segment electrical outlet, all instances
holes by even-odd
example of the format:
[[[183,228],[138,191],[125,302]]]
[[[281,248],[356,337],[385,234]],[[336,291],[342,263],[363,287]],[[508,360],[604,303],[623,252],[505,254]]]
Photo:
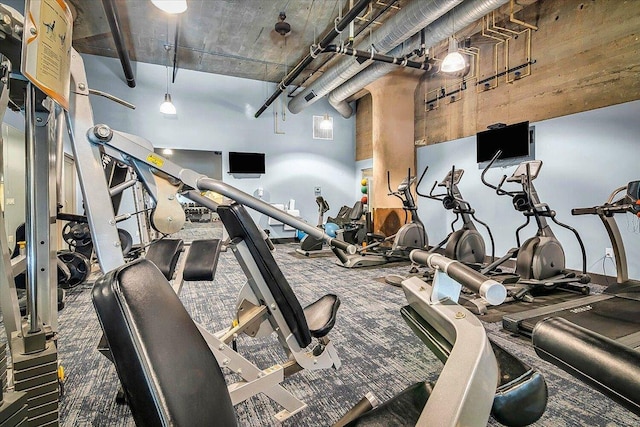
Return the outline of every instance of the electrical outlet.
[[[613,248],[605,248],[605,258],[614,258]]]

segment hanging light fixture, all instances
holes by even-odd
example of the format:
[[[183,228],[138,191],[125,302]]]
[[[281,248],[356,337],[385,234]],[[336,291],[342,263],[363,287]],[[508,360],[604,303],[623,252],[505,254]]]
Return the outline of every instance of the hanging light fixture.
[[[163,11],[170,14],[179,14],[185,12],[187,9],[187,4],[186,0],[151,0],[151,3]]]
[[[171,97],[169,93],[166,93],[164,97],[164,101],[160,106],[160,112],[167,115],[176,115],[177,111],[175,106],[172,102]]]
[[[447,54],[442,62],[440,69],[442,72],[449,73],[457,72],[462,70],[465,68],[466,64],[465,60],[462,54],[458,52],[458,47],[457,40],[452,35],[449,40],[449,46]]]
[[[169,68],[166,64],[166,92],[164,96],[164,101],[160,106],[160,112],[167,115],[176,115],[177,113],[175,105],[172,103],[171,96],[169,92]],[[170,48],[168,44],[165,44],[165,49],[168,55]]]
[[[325,113],[319,125],[320,128],[324,130],[328,130],[333,128],[333,122],[331,117],[326,113]]]

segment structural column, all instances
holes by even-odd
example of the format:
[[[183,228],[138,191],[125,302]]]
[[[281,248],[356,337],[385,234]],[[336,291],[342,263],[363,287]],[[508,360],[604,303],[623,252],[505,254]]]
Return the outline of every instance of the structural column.
[[[399,183],[407,176],[407,172],[410,167],[412,175],[416,175],[415,164],[414,131],[414,92],[420,77],[403,69],[386,75],[366,87],[372,95],[372,140],[373,162],[373,178],[374,184],[371,189],[371,199],[375,231],[381,231],[388,235],[396,225],[399,226],[404,219],[404,214],[401,209],[402,205],[399,198],[388,196],[387,179],[387,170],[391,178],[391,189],[395,191]]]

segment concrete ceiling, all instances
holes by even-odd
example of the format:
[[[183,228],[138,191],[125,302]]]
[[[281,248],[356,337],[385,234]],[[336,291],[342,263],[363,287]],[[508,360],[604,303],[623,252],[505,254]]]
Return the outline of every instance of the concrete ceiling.
[[[115,3],[130,58],[134,61],[165,65],[173,62],[176,27],[178,31],[177,58],[178,68],[266,81],[279,82],[291,68],[309,53],[309,46],[322,37],[332,26],[341,6],[344,14],[348,8],[349,0],[188,0],[188,10],[182,15],[170,16],[153,6],[149,0],[116,0]],[[101,0],[69,0],[76,15],[74,26],[73,43],[77,51],[101,56],[118,57]],[[409,0],[378,0],[355,21],[356,41],[364,39],[383,22],[395,14]],[[297,85],[309,84],[325,69],[331,66],[328,55],[320,55],[293,83]],[[291,33],[285,38],[273,30],[281,10],[287,14],[286,22],[291,25]],[[377,18],[370,24],[372,16]]]

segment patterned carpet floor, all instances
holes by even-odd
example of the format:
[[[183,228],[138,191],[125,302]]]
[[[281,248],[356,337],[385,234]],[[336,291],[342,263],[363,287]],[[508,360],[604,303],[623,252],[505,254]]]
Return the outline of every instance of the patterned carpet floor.
[[[330,426],[367,392],[373,392],[380,400],[386,400],[416,381],[436,380],[442,365],[414,335],[402,320],[399,311],[406,302],[402,289],[382,283],[376,279],[385,274],[408,272],[406,265],[381,269],[345,269],[336,265],[334,257],[301,259],[292,255],[296,244],[278,245],[274,256],[303,306],[328,293],[337,293],[342,301],[336,325],[330,335],[343,362],[341,369],[310,372],[303,371],[287,379],[283,385],[309,406],[283,423],[287,426]],[[60,416],[61,426],[134,426],[128,407],[115,402],[118,380],[113,366],[95,350],[101,332],[90,298],[90,285],[84,285],[68,291],[65,308],[59,314],[60,327],[59,354],[66,371],[65,393],[61,401]],[[542,372],[549,388],[549,399],[546,413],[535,426],[639,426],[640,419],[576,379],[538,358],[527,341],[504,332],[499,323],[486,323],[487,333],[499,344]],[[237,292],[244,283],[245,278],[231,250],[221,254],[214,282],[187,282],[182,289],[181,299],[193,318],[212,331],[223,329],[230,322]],[[279,424],[273,417],[280,409],[266,397],[259,395],[235,407],[240,426],[270,426]],[[284,354],[275,339],[259,339],[240,338],[238,345],[239,351],[260,366],[266,367],[278,360],[284,361]],[[182,232],[183,239],[220,237],[221,228],[205,224],[194,224]],[[491,419],[489,425],[500,425]]]

